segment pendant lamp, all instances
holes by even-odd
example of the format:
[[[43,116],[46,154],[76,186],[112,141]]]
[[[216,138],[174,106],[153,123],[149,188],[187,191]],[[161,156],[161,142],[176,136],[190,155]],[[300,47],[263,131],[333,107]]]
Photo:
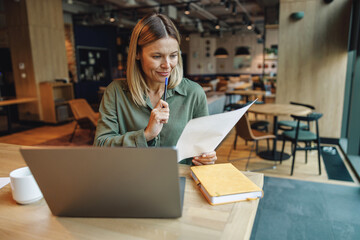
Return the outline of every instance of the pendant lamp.
[[[217,49],[214,54],[216,58],[227,58],[229,55],[226,49],[225,48],[221,48],[221,47]]]
[[[243,47],[238,47],[236,50],[235,56],[246,56],[250,55],[249,49],[250,48],[246,47],[241,46]]]

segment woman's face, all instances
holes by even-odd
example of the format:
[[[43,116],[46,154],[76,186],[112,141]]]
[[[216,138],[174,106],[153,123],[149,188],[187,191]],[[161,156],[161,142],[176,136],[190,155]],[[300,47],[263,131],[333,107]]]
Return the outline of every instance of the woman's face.
[[[143,72],[144,72],[146,81],[154,83],[164,83],[166,77],[170,77],[171,72],[178,62],[178,53],[179,49],[178,42],[173,38],[169,37],[160,39],[143,47],[141,52],[137,58],[140,59]]]

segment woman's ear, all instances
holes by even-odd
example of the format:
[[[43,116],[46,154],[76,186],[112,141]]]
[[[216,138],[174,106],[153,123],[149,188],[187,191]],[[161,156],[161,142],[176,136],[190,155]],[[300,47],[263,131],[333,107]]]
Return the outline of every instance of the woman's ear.
[[[141,54],[137,53],[135,58],[136,60],[140,60],[140,55]]]

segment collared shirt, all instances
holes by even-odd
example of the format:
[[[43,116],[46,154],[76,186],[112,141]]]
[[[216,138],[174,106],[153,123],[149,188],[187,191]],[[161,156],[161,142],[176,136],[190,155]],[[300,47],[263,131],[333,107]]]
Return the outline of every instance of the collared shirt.
[[[164,125],[160,133],[154,140],[147,142],[145,138],[144,131],[148,123],[153,107],[148,96],[146,99],[146,106],[137,106],[133,101],[129,90],[125,81],[113,81],[106,89],[99,108],[100,116],[97,127],[95,136],[94,145],[99,146],[117,146],[140,147],[157,146],[155,147],[166,146],[176,146],[178,140],[186,124],[191,119],[208,115],[208,110],[206,96],[201,86],[196,83],[184,78],[179,85],[172,89],[168,89],[167,94],[167,101],[170,111],[169,121]]]

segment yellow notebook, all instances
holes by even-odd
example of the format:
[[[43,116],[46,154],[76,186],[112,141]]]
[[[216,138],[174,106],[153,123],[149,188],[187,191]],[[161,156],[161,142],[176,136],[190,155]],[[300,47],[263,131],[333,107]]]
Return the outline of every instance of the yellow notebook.
[[[194,180],[199,187],[201,191],[210,204],[214,205],[227,203],[248,200],[254,200],[262,197],[263,193],[262,189],[255,184],[241,172],[230,163],[226,163],[224,164],[220,164],[196,166],[191,167],[191,175]]]

